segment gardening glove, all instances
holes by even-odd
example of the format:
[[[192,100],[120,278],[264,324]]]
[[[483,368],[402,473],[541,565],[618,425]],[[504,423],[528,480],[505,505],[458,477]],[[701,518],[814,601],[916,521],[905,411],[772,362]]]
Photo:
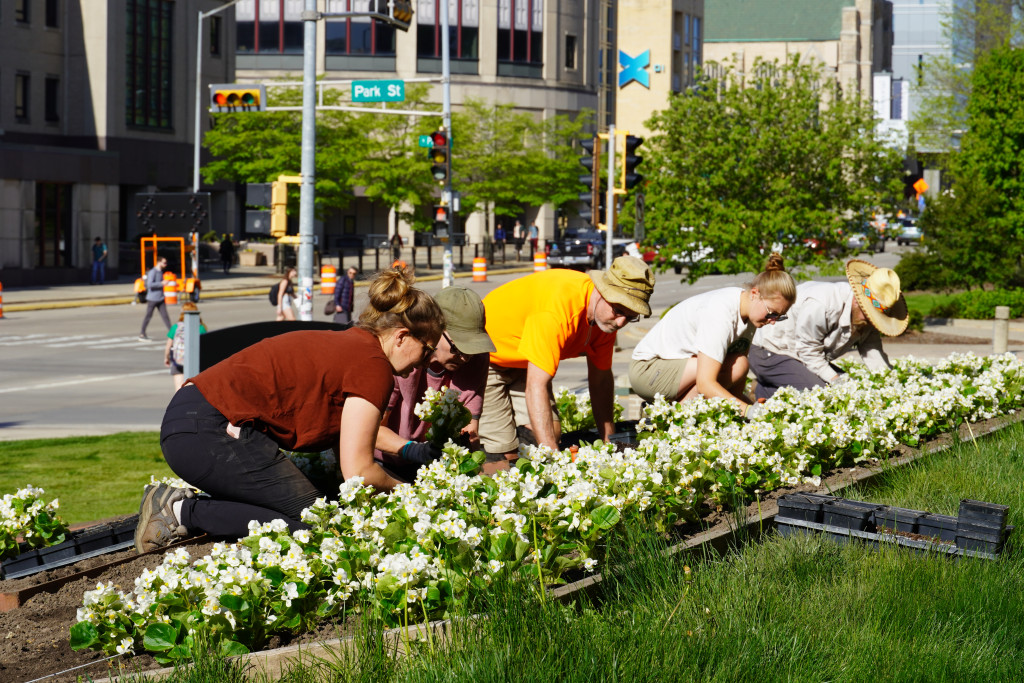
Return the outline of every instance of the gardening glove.
[[[749,406],[748,406],[744,414],[744,417],[749,420],[754,420],[761,416],[766,411],[762,403],[755,403]]]
[[[402,447],[400,454],[402,459],[417,464],[427,464],[441,457],[442,453],[442,448],[431,442],[420,442],[410,441]]]

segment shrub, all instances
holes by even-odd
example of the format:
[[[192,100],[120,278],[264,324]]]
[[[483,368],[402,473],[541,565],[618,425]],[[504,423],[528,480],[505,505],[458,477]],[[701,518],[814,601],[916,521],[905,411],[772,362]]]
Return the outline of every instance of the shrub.
[[[913,309],[909,309],[909,323],[907,329],[908,333],[910,331],[922,332],[924,329],[924,315],[919,310]]]
[[[995,310],[996,306],[1010,306],[1010,318],[1017,318],[1024,317],[1024,289],[1001,289],[986,291],[978,290],[960,293],[945,303],[938,303],[931,309],[931,317],[960,318],[987,320],[994,319]]]
[[[894,268],[900,279],[902,291],[940,290],[949,288],[948,279],[938,257],[930,253],[922,251],[916,251],[902,257],[900,261]]]

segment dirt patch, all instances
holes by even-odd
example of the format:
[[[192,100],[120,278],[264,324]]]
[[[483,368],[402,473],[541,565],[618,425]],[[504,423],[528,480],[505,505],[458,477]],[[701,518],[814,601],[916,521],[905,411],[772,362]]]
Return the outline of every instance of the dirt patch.
[[[22,606],[0,614],[0,682],[20,683],[82,665],[90,667],[47,679],[56,683],[74,682],[77,675],[88,675],[97,678],[107,676],[108,667],[125,666],[129,671],[160,668],[153,658],[143,654],[130,659],[105,661],[106,656],[94,650],[72,651],[69,644],[69,629],[75,622],[77,609],[81,606],[84,592],[94,588],[97,582],[112,583],[127,591],[144,569],[153,569],[162,561],[163,554],[138,556],[130,549],[13,581],[0,581],[0,594],[21,590],[88,570],[95,570],[117,560],[127,560],[92,576],[76,578],[51,592],[41,592],[27,599]],[[784,494],[801,491],[828,491],[853,480],[860,468],[842,468],[823,478],[820,488],[807,485],[776,490],[762,498],[762,506]],[[291,639],[277,638],[270,644],[274,647],[323,640],[352,633],[355,620],[343,624],[325,623],[315,632]],[[705,509],[701,522],[688,525],[681,530],[683,537],[733,523],[736,514],[725,509]],[[979,435],[1020,418],[1002,417],[974,425],[974,434]],[[212,543],[196,543],[184,546],[195,559],[209,553]],[[930,446],[952,442],[952,436],[945,435],[932,442]],[[915,454],[914,449],[899,447],[897,455]],[[759,511],[755,502],[746,511],[755,516]],[[970,438],[967,430],[963,428],[961,439]]]

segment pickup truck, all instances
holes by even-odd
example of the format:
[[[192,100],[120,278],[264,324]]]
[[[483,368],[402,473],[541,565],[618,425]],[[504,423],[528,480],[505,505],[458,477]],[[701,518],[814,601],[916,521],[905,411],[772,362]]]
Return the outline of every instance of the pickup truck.
[[[570,228],[566,230],[564,236],[560,241],[548,241],[546,248],[547,257],[549,267],[563,267],[585,269],[599,269],[604,267],[605,260],[606,238],[605,233],[598,231],[589,231]]]

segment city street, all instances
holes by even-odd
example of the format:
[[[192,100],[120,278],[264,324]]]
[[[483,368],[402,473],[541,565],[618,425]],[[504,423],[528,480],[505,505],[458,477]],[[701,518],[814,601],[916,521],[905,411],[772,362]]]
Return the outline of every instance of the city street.
[[[163,362],[166,329],[157,315],[148,326],[149,343],[137,340],[144,305],[114,305],[9,313],[0,323],[0,440],[108,434],[120,431],[157,430],[173,389],[172,380]],[[265,295],[233,298],[210,298],[199,302],[203,320],[210,330],[252,322],[273,320],[273,311]],[[710,276],[693,285],[680,284],[679,277],[670,272],[659,275],[651,305],[656,315],[679,300],[710,289],[746,282],[750,276]],[[620,351],[616,353],[614,368],[617,377],[627,374],[631,349],[656,321],[656,317],[628,327],[619,335]],[[582,358],[562,362],[554,386],[575,389],[586,388],[586,362]],[[473,283],[469,277],[456,279],[458,285],[470,287],[483,296],[492,289],[521,274],[492,275],[487,283]],[[898,260],[898,253],[892,244],[885,254],[864,257],[879,265],[892,267]],[[313,303],[314,320],[326,320],[322,313],[325,298],[318,294]],[[367,288],[357,286],[356,311],[365,306]],[[423,280],[421,287],[432,294],[440,288],[440,280]],[[176,322],[181,306],[171,306],[172,323]]]

